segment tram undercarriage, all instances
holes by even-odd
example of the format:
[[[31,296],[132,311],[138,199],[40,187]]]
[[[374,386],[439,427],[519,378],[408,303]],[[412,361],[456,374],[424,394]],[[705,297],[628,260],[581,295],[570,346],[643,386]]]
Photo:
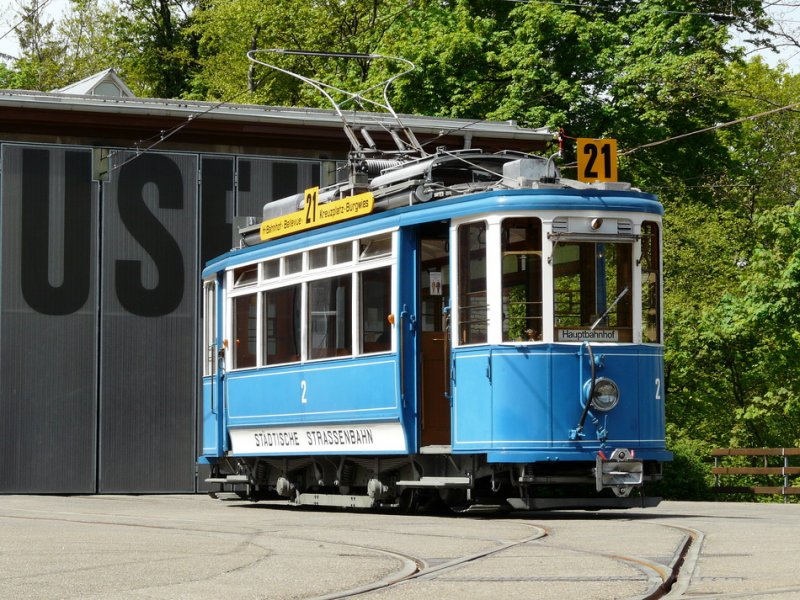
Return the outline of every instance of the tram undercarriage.
[[[217,489],[208,493],[214,497],[229,493],[252,501],[286,499],[292,506],[318,506],[429,511],[444,508],[457,512],[520,510],[588,509],[607,509],[657,506],[661,498],[645,496],[644,485],[661,478],[661,464],[655,461],[634,460],[622,449],[615,450],[593,464],[583,461],[552,463],[488,463],[484,455],[458,455],[436,452],[405,456],[327,456],[226,458],[212,466],[212,474],[206,481]]]

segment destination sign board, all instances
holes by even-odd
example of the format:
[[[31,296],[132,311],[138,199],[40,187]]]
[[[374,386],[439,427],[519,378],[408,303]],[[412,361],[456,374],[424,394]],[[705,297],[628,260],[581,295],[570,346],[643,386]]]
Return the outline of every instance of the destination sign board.
[[[374,422],[353,424],[344,423],[332,425],[292,425],[234,429],[229,430],[234,454],[305,454],[328,453],[399,452],[403,453],[407,451],[404,432],[401,424],[397,422]]]
[[[571,329],[563,328],[557,330],[557,341],[562,342],[594,341],[597,342],[619,342],[619,337],[618,331],[613,329],[597,329],[593,330],[587,329]]]
[[[315,187],[305,191],[304,208],[299,211],[271,219],[262,222],[260,228],[260,239],[264,241],[318,227],[369,214],[374,210],[374,196],[369,192],[360,194],[335,201],[318,204],[319,188]]]

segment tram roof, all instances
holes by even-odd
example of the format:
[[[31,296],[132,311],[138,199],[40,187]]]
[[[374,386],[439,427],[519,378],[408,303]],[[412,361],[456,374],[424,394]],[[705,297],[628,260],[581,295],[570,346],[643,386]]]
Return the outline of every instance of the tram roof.
[[[665,213],[663,207],[654,195],[638,191],[624,191],[589,189],[553,188],[549,189],[522,189],[498,190],[468,194],[390,210],[315,229],[245,248],[232,250],[210,261],[203,271],[203,276],[246,262],[262,260],[272,255],[295,252],[307,249],[311,245],[328,244],[344,237],[357,237],[392,228],[486,213],[525,210],[574,212],[579,211],[644,213],[661,216]]]
[[[19,90],[0,90],[0,134],[57,136],[62,142],[67,135],[83,140],[96,136],[138,140],[188,121],[187,125],[163,145],[174,149],[176,143],[277,146],[288,149],[303,148],[346,153],[350,145],[342,130],[342,123],[335,111],[326,109],[269,106],[184,100],[88,95],[59,92],[43,92]],[[544,149],[553,139],[553,133],[545,128],[525,128],[512,121],[480,121],[408,115],[401,115],[401,120],[425,141],[452,147],[481,147],[489,151],[502,148],[534,151]],[[383,129],[398,125],[388,113],[348,112],[348,120],[353,128],[367,127],[378,142],[391,139]]]

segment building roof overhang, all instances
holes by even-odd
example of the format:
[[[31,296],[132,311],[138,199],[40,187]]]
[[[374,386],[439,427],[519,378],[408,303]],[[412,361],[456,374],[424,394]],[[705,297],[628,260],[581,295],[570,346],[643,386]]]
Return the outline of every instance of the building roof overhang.
[[[342,128],[342,120],[333,110],[178,100],[91,96],[14,90],[0,90],[0,134],[28,135],[78,138],[92,144],[114,143],[133,147],[146,140],[169,136],[169,147],[178,144],[222,145],[244,147],[276,147],[346,153],[350,147]],[[414,131],[421,143],[452,148],[479,147],[487,151],[505,149],[536,152],[547,148],[554,138],[552,132],[546,128],[532,129],[521,127],[511,121],[504,122],[401,115],[402,122]],[[353,129],[367,128],[382,148],[392,143],[388,130],[398,123],[387,113],[347,112],[347,119]]]

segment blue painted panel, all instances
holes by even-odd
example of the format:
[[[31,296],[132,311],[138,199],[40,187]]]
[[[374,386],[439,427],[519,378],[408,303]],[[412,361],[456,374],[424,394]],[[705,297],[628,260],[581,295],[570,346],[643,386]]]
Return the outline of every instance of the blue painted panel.
[[[529,447],[533,445],[547,444],[552,437],[551,404],[549,385],[549,355],[540,351],[534,351],[527,347],[510,348],[493,349],[491,360],[493,403],[493,447],[502,448]]]
[[[227,422],[230,427],[303,423],[326,423],[359,422],[375,420],[399,420],[401,416],[398,380],[398,366],[395,354],[375,357],[337,360],[230,373],[226,376]]]
[[[664,447],[664,430],[640,429],[641,415],[650,408],[647,397],[642,395],[642,378],[650,379],[649,373],[658,368],[661,361],[661,349],[636,346],[605,346],[593,345],[595,359],[600,362],[596,371],[596,376],[609,378],[616,382],[620,391],[620,404],[607,413],[591,410],[585,424],[583,446],[599,447],[598,431],[604,427],[607,431],[606,447]],[[588,353],[583,346],[555,346],[553,348],[553,373],[554,407],[561,407],[554,410],[554,447],[562,439],[568,439],[570,430],[576,427],[583,409],[581,398],[583,386],[591,377]],[[592,417],[596,418],[598,423],[593,422]]]
[[[487,453],[487,463],[520,463],[543,462],[580,461],[595,461],[598,447],[580,447],[576,446],[571,448],[541,450],[533,451],[494,451]],[[636,449],[636,457],[643,460],[664,461],[670,461],[673,457],[672,453],[663,449]]]
[[[660,347],[646,347],[640,347],[640,352],[644,357],[640,360],[639,395],[641,408],[639,425],[644,439],[656,439],[663,438],[665,429],[665,396],[662,351]]]
[[[483,347],[476,349],[455,350],[454,357],[452,427],[452,447],[454,452],[463,451],[487,450],[491,448],[493,411],[492,404],[492,393],[489,366],[490,348]]]
[[[570,440],[570,431],[577,427],[583,409],[581,398],[584,383],[591,378],[589,358],[585,347],[577,344],[543,344],[531,346],[498,346],[455,350],[454,452],[486,451],[491,462],[593,460],[598,449],[620,447],[635,448],[643,458],[667,460],[670,454],[665,452],[663,402],[655,400],[655,380],[663,375],[662,349],[656,346],[593,346],[595,358],[600,362],[595,375],[613,379],[620,388],[620,404],[606,414],[592,410],[584,424],[584,439]],[[598,439],[598,432],[607,429],[608,439],[604,442]]]
[[[202,391],[203,401],[202,456],[221,456],[221,451],[219,443],[218,398],[213,397],[214,391],[213,378],[207,377],[203,379]]]
[[[552,412],[553,442],[550,447],[563,447],[573,449],[578,445],[569,440],[569,432],[576,427],[580,419],[582,408],[580,401],[580,395],[584,381],[590,377],[588,359],[583,351],[583,360],[579,354],[580,346],[575,345],[565,346],[554,345],[550,347],[551,357],[551,369],[552,403],[554,407]],[[587,436],[590,440],[594,439],[594,432],[591,427],[587,427]]]

